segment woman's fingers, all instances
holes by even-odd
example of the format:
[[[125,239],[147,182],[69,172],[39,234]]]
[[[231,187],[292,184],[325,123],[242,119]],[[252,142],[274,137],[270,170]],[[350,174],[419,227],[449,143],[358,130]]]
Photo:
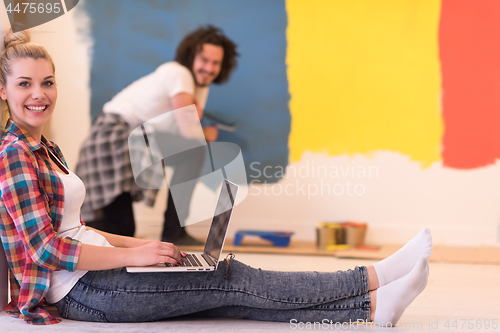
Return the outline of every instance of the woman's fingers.
[[[137,266],[143,266],[152,265],[164,262],[165,263],[175,264],[182,263],[183,259],[181,253],[177,247],[171,243],[162,242],[158,241],[152,241],[141,246],[129,249],[133,251],[134,255],[130,258],[134,260],[133,261],[132,265]]]
[[[169,256],[159,256],[159,258],[158,262],[169,263],[173,265],[177,265],[181,263],[180,262],[173,258]]]
[[[160,255],[170,257],[168,258],[174,259],[172,260],[176,262],[169,262],[174,264],[182,262],[182,257],[181,253],[175,245],[171,243],[165,242],[161,242]]]

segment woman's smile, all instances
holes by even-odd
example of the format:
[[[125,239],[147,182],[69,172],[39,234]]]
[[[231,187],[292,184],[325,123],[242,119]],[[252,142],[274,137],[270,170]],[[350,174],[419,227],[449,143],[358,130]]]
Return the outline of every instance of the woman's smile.
[[[25,105],[25,108],[32,112],[36,114],[40,114],[47,110],[48,105],[44,105],[32,104],[30,105]]]

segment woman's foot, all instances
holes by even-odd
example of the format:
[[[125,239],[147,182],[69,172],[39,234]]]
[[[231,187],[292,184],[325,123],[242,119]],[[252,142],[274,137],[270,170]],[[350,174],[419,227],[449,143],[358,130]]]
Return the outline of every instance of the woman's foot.
[[[401,278],[408,274],[416,264],[421,256],[425,257],[428,261],[432,252],[432,239],[430,231],[428,228],[424,228],[420,233],[408,242],[408,243],[395,253],[387,258],[373,265],[376,272],[379,284],[379,288]]]
[[[395,326],[405,310],[410,304],[426,287],[429,273],[428,261],[429,257],[420,256],[412,270],[405,276],[376,290],[376,299],[375,312],[373,321],[379,325],[384,327],[391,326]]]

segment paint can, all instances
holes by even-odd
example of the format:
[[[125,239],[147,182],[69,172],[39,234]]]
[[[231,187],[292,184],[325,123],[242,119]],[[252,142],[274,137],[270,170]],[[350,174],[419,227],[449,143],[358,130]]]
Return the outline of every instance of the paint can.
[[[342,224],[342,229],[344,230],[345,244],[355,248],[359,246],[363,246],[367,227],[367,223],[353,222],[346,222]]]
[[[8,292],[9,290],[8,286],[9,272],[9,268],[7,260],[4,251],[3,247],[0,243],[0,311],[3,311],[8,303]]]
[[[341,224],[337,223],[326,222],[322,222],[317,225],[316,232],[316,244],[318,248],[322,249],[326,249],[332,245],[343,244],[344,240],[343,239],[343,229]]]

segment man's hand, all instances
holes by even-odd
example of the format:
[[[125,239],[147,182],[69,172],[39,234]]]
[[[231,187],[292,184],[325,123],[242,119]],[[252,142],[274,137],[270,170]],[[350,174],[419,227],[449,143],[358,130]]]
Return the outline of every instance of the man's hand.
[[[200,121],[201,120],[203,116],[203,111],[201,107],[200,107],[198,102],[197,99],[193,97],[193,101],[195,105]]]
[[[218,134],[218,129],[214,126],[209,126],[207,127],[203,127],[203,132],[205,136],[205,140],[208,142],[213,142],[217,140]]]

